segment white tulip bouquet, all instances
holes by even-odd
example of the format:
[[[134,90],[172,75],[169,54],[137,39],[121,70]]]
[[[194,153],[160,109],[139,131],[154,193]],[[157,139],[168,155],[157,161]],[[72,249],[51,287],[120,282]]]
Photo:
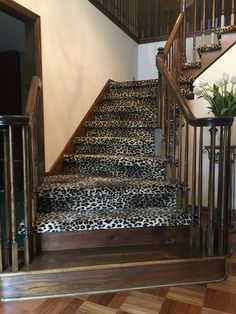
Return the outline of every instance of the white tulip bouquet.
[[[194,88],[193,92],[198,98],[202,98],[209,102],[210,106],[208,107],[213,114],[218,117],[236,117],[236,76],[232,76],[231,80],[228,73],[223,73],[222,77],[217,81],[214,82],[213,86],[209,85],[207,81],[201,79],[197,80],[193,83]]]

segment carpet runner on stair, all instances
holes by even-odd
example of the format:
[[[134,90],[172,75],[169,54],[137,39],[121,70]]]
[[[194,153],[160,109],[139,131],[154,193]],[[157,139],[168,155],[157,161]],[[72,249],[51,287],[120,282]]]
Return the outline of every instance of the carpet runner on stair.
[[[158,99],[157,79],[148,81],[110,82],[110,91],[103,97],[101,105],[95,108],[95,121],[85,121],[86,135],[74,139],[76,153],[64,156],[64,172],[58,175],[45,177],[43,184],[37,189],[37,215],[33,225],[33,230],[40,233],[45,232],[52,232],[126,228],[186,225],[191,224],[191,217],[182,210],[176,208],[175,187],[164,181],[166,161],[160,159],[161,132],[157,128]],[[23,221],[18,228],[19,233],[24,233],[25,229]]]

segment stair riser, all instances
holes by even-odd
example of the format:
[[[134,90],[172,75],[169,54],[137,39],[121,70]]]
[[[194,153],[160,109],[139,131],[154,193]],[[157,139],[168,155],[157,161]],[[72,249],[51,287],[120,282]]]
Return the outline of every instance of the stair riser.
[[[149,94],[133,95],[133,96],[130,94],[116,94],[110,93],[112,94],[107,94],[107,95],[103,97],[103,101],[110,100],[124,100],[129,101],[134,100],[149,101],[149,99],[158,101],[157,100],[157,98],[156,94],[152,94],[148,95]]]
[[[163,181],[164,179],[164,173],[165,169],[162,164],[158,163],[153,160],[145,160],[134,162],[133,161],[108,159],[105,160],[101,159],[86,159],[80,158],[79,160],[75,160],[71,159],[64,160],[64,169],[65,173],[72,174],[72,173],[96,175],[104,177],[121,177],[145,179]]]
[[[99,154],[116,155],[137,156],[147,156],[154,157],[155,155],[155,149],[154,140],[151,144],[150,142],[134,145],[128,145],[125,143],[123,144],[119,142],[115,143],[93,144],[94,143],[88,144],[81,144],[79,143],[75,144],[75,150],[77,154]]]
[[[186,243],[188,246],[190,234],[190,226],[171,226],[169,227],[153,227],[145,228],[147,227],[116,229],[97,230],[89,231],[63,232],[57,233],[53,232],[47,233],[38,233],[36,237],[39,251],[54,251],[96,248],[107,248],[109,249],[122,246],[124,247],[138,245],[142,246],[153,245],[157,246],[160,245],[170,245],[182,243]]]
[[[107,105],[124,106],[125,106],[129,104],[144,105],[142,106],[148,105],[152,106],[150,105],[156,106],[158,102],[158,99],[156,98],[136,98],[133,98],[129,99],[103,99],[102,101],[102,105],[106,106]]]
[[[128,120],[151,121],[154,123],[157,123],[158,119],[157,114],[152,112],[95,112],[95,119],[98,120],[102,121],[107,120],[123,120],[121,121]]]
[[[157,86],[137,86],[135,87],[124,87],[116,89],[115,88],[111,88],[108,94],[119,95],[123,94],[124,95],[129,95],[133,96],[136,95],[151,94],[155,95],[158,93],[158,89]]]
[[[68,188],[63,191],[63,196],[61,193],[61,189],[56,189],[39,194],[37,198],[38,210],[39,212],[64,211],[74,210],[75,211],[81,210],[85,211],[94,210],[112,210],[110,211],[119,210],[126,210],[138,207],[173,207],[175,204],[175,190],[171,187],[160,187],[146,188],[142,187],[141,189],[127,186],[128,187],[114,188],[109,188],[73,189]]]
[[[98,127],[86,127],[86,135],[88,136],[103,137],[101,136],[112,137],[139,137],[143,137],[145,136],[150,137],[154,137],[154,129],[152,128],[138,128],[126,127],[128,128],[122,127],[108,127],[104,128]]]

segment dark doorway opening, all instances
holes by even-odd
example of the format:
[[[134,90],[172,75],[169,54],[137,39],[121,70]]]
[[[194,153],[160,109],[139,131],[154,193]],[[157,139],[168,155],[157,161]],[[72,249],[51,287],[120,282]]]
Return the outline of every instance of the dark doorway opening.
[[[0,67],[1,71],[0,84],[0,115],[20,115],[24,113],[24,108],[30,83],[32,76],[38,76],[42,80],[41,42],[40,17],[36,14],[13,1],[5,0],[0,0],[0,16],[1,20],[0,27],[5,29],[1,29],[0,44]],[[14,149],[13,153],[14,157],[14,171],[18,187],[22,188],[22,163],[21,138],[20,130],[14,130],[13,143]],[[3,175],[3,152],[0,148],[0,192],[4,192]],[[8,44],[3,43],[4,39]],[[0,136],[0,143],[2,139]]]
[[[22,114],[24,111],[24,107],[31,78],[34,75],[38,76],[42,79],[41,46],[40,17],[36,14],[25,8],[13,1],[0,0],[0,15],[1,21],[0,25],[1,29],[0,44],[0,64],[2,71],[0,82],[0,114]]]

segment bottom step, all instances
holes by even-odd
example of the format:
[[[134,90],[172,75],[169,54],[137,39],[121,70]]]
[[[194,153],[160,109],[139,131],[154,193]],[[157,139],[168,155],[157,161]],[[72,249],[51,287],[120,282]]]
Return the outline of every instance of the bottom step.
[[[0,287],[0,296],[1,300],[6,300],[30,298],[48,297],[109,292],[162,286],[183,284],[202,283],[223,280],[226,275],[226,258],[221,256],[217,257],[203,257],[195,251],[185,244],[181,245],[174,245],[142,246],[110,248],[103,248],[89,249],[66,251],[42,252],[33,262],[29,268],[23,268],[17,273],[4,273],[0,275],[1,284]]]

